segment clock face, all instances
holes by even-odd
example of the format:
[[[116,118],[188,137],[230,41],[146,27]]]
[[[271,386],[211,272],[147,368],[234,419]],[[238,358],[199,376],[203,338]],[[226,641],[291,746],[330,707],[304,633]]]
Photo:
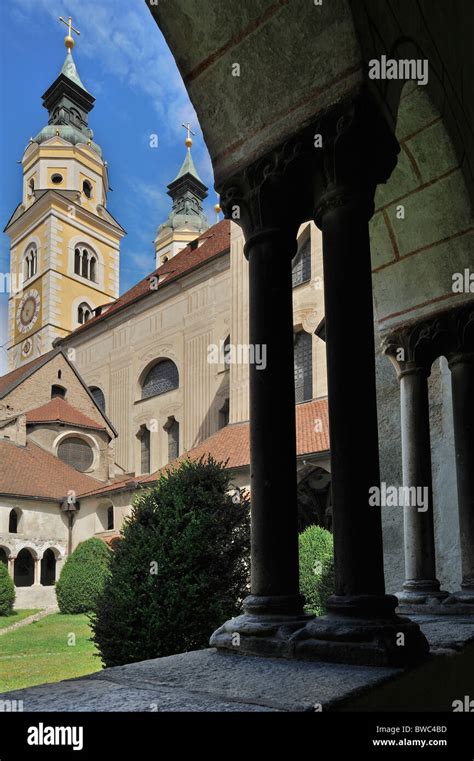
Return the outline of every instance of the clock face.
[[[23,296],[17,308],[16,320],[17,328],[21,333],[25,333],[31,330],[37,321],[39,315],[40,303],[40,295],[36,289],[29,289]]]

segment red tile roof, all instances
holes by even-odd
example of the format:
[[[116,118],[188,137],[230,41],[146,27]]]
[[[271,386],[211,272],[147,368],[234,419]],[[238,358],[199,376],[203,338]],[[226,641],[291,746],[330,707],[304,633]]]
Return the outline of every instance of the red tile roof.
[[[179,462],[187,458],[195,460],[208,454],[212,455],[215,460],[222,462],[227,462],[227,468],[232,469],[249,466],[250,460],[249,429],[249,422],[241,422],[228,425],[218,431],[209,437],[203,442],[179,457],[175,462]],[[330,447],[329,436],[328,409],[327,397],[296,405],[295,410],[296,417],[297,451],[297,456],[328,451]],[[98,487],[93,494],[100,494],[128,488],[133,489],[155,482],[159,474],[165,472],[169,465],[150,475],[133,478],[129,476],[118,482],[104,487]],[[81,496],[92,496],[90,492]]]
[[[104,426],[99,424],[68,403],[63,399],[58,397],[53,399],[46,404],[35,409],[28,411],[26,415],[26,420],[27,424],[36,423],[55,423],[59,422],[68,424],[77,427],[101,430],[106,430]]]
[[[229,250],[230,246],[230,220],[221,220],[198,237],[200,244],[194,249],[189,245],[134,286],[123,294],[100,314],[93,318],[70,334],[74,336],[79,334],[133,303],[153,293],[157,289],[151,288],[150,279],[158,276],[158,290],[190,271],[197,268],[214,258]],[[69,336],[61,340],[58,344],[68,341]]]
[[[65,497],[70,489],[78,494],[95,489],[101,484],[98,480],[77,471],[29,440],[25,446],[20,446],[3,438],[0,442],[0,494],[49,499],[57,501]]]

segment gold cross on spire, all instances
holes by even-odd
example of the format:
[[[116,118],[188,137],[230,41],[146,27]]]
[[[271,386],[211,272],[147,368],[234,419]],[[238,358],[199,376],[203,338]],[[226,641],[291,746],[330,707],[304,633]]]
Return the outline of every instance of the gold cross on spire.
[[[188,149],[190,149],[193,143],[191,136],[197,134],[191,130],[190,124],[189,122],[186,124],[182,123],[182,127],[186,129],[187,131],[187,137],[185,141],[185,145],[186,145]]]
[[[71,51],[75,44],[74,39],[72,36],[72,32],[75,32],[79,37],[81,32],[72,26],[72,18],[70,15],[67,22],[62,16],[58,19],[68,27],[68,33],[64,40],[65,45],[69,52]]]

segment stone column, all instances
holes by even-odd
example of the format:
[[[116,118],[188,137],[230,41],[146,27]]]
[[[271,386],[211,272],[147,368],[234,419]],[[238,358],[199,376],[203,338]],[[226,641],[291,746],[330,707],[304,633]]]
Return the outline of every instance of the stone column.
[[[41,559],[39,558],[34,558],[34,579],[33,584],[36,585],[40,585],[41,581]]]
[[[14,566],[16,558],[16,556],[12,555],[11,554],[8,558],[8,572],[13,581],[14,579]]]
[[[297,191],[290,176],[296,164],[288,158],[288,146],[283,146],[262,162],[247,170],[221,192],[221,204],[226,215],[242,225],[246,241],[244,252],[249,262],[249,344],[264,359],[259,365],[251,363],[249,369],[250,399],[251,539],[251,594],[244,600],[243,615],[224,624],[211,638],[211,645],[241,652],[272,654],[286,653],[289,635],[309,619],[303,612],[304,599],[299,593],[296,444],[291,261],[297,250],[297,232],[301,219]]]
[[[404,517],[405,580],[401,592],[397,595],[404,611],[427,612],[429,606],[439,607],[440,601],[447,597],[447,592],[441,591],[436,575],[433,498],[429,415],[428,380],[431,365],[436,355],[429,324],[419,323],[396,332],[384,338],[384,350],[396,368],[400,384],[401,430],[403,485],[407,491],[403,507]]]
[[[457,602],[467,605],[474,605],[474,304],[460,310],[452,316],[451,322],[453,342],[448,358],[451,375],[453,415],[458,501],[462,574],[461,590],[452,596]]]
[[[323,144],[322,171],[315,176],[315,222],[322,231],[325,299],[325,320],[331,460],[336,593],[328,602],[328,616],[312,620],[296,637],[296,654],[302,657],[318,657],[345,662],[361,662],[376,665],[409,663],[427,656],[428,645],[418,626],[408,620],[395,615],[397,597],[385,594],[380,500],[377,506],[371,505],[370,496],[380,486],[375,368],[374,325],[370,247],[368,223],[373,213],[376,184],[387,180],[396,163],[398,144],[373,103],[366,97],[340,109],[321,129]],[[356,387],[350,382],[356,377]]]

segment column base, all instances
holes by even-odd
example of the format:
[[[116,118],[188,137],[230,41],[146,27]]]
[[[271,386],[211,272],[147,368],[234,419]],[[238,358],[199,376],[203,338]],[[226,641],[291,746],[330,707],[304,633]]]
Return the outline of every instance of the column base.
[[[335,597],[330,599],[328,614],[322,617],[314,617],[310,615],[295,615],[245,614],[227,622],[211,636],[210,645],[219,649],[243,654],[366,665],[383,666],[404,666],[419,662],[429,655],[429,645],[418,625],[406,618],[395,615],[394,611],[397,601],[394,596]]]
[[[397,593],[398,603],[397,612],[403,614],[425,614],[438,612],[442,604],[448,598],[449,593],[440,589],[440,584],[438,580],[409,580],[404,583],[401,592]]]
[[[229,620],[212,634],[209,646],[242,654],[279,657],[291,657],[289,650],[289,642],[294,632],[302,628],[313,616],[303,612],[304,597],[300,595],[292,596],[265,596],[251,595],[244,600],[243,608],[244,614]]]
[[[446,613],[456,615],[470,615],[474,614],[474,585],[468,584],[462,584],[460,590],[451,594],[446,600],[443,605],[443,607],[446,611]]]

